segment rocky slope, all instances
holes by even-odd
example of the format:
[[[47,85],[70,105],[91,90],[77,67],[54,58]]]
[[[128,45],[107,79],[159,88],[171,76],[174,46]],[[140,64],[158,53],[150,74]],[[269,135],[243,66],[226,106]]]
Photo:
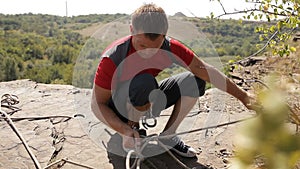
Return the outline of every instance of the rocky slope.
[[[28,80],[16,80],[18,81],[4,82],[0,82],[0,95],[12,94],[18,97],[19,103],[9,109],[4,102],[1,110],[8,113],[13,112],[9,116],[18,130],[24,138],[30,149],[35,156],[40,166],[44,168],[54,162],[61,160],[59,164],[63,168],[83,168],[70,162],[86,165],[92,168],[124,168],[125,161],[121,154],[115,153],[114,155],[112,148],[119,148],[115,141],[120,141],[115,133],[107,128],[95,119],[90,111],[89,105],[91,94],[90,89],[79,89],[72,86],[64,85],[51,85],[41,84]],[[251,116],[251,112],[247,111],[242,104],[230,96],[218,90],[212,89],[206,92],[205,96],[200,98],[198,103],[182,124],[179,132],[210,126],[240,119]],[[208,130],[182,135],[185,141],[198,149],[200,153],[197,158],[189,159],[180,158],[188,167],[205,168],[221,168],[227,165],[227,160],[232,154],[234,129],[237,125],[232,125],[212,130]],[[0,159],[0,168],[6,169],[15,168],[35,168],[35,165],[16,134],[7,123],[2,116],[0,122],[0,133],[1,139],[0,146],[1,150]],[[148,159],[157,166],[179,167],[168,154],[164,153]],[[164,122],[167,121],[171,108],[163,112],[161,117],[158,118],[158,124],[156,128],[147,130],[149,134],[158,133],[162,130]],[[59,168],[58,165],[53,165],[52,168]],[[14,113],[12,109],[18,110]],[[155,143],[153,147],[155,151]]]
[[[0,83],[0,90],[1,100],[5,100],[10,96],[4,94],[10,94],[18,97],[19,103],[14,105],[8,105],[8,103],[3,101],[1,111],[7,112],[13,123],[23,137],[30,150],[38,162],[39,168],[62,168],[66,169],[83,168],[116,169],[125,168],[125,153],[120,150],[120,137],[97,120],[93,115],[90,109],[91,89],[81,89],[68,85],[49,85],[37,83],[30,80],[20,80]],[[212,129],[199,131],[180,135],[185,142],[196,148],[199,152],[196,158],[189,159],[176,157],[187,166],[191,168],[225,168],[229,166],[229,161],[234,154],[234,138],[236,130],[242,123],[236,123]],[[204,96],[200,98],[194,108],[185,119],[177,132],[188,131],[201,128],[235,121],[252,117],[255,113],[248,110],[236,99],[229,95],[216,89],[209,89]],[[19,168],[35,168],[34,163],[18,137],[1,113],[0,120],[0,135],[1,139],[0,146],[0,168],[6,169]],[[284,62],[279,60],[269,59],[264,59],[251,66],[241,67],[238,72],[232,72],[237,83],[247,90],[252,90],[254,86],[246,83],[243,79],[251,79],[255,78],[263,80],[264,74],[277,70],[275,63]],[[153,152],[161,152],[162,148],[154,142],[147,146],[144,153],[148,158],[146,158],[141,168],[182,168],[170,155],[164,152],[153,155]],[[299,68],[296,64],[291,67],[285,66],[292,69],[292,75],[283,77],[291,77],[288,80],[287,90],[290,94],[289,102],[295,105],[299,104]],[[148,134],[158,134],[162,129],[170,114],[172,107],[162,112],[162,114],[158,119],[157,127],[148,129]],[[265,66],[268,64],[269,68]]]

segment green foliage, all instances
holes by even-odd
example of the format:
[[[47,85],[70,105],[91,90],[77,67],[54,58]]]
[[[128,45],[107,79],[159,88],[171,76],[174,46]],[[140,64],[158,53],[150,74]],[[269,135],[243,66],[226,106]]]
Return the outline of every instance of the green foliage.
[[[100,22],[105,23],[109,22],[125,15],[123,14],[119,14],[111,15],[107,14],[101,15],[93,15],[70,17],[70,18],[48,15],[37,14],[37,15],[29,13],[30,14],[14,15],[6,15],[0,14],[0,68],[0,81],[6,81],[27,78],[43,83],[53,83],[72,84],[73,80],[72,78],[74,66],[87,39],[77,32],[76,30],[84,28],[88,26],[92,23]],[[87,51],[88,59],[95,59],[100,56],[101,51],[107,43],[102,42],[102,44],[96,44]],[[88,70],[81,70],[83,71],[87,71],[91,74],[92,69],[88,68]]]
[[[124,14],[120,14],[118,13],[113,15],[109,14],[97,15],[98,14],[83,15],[72,17],[72,20],[70,21],[74,21],[76,23],[99,23],[97,22],[107,23],[115,20],[122,17],[127,16]]]
[[[272,0],[274,1],[266,0],[261,1],[257,2],[258,7],[253,9],[246,13],[244,17],[246,19],[263,20],[267,20],[270,24],[263,25],[257,28],[256,31],[261,34],[260,37],[261,40],[268,40],[268,47],[271,48],[274,55],[287,56],[294,52],[295,48],[291,46],[287,45],[288,39],[289,40],[294,32],[298,27],[300,22],[299,17],[300,15],[299,10],[300,12],[299,0]],[[249,2],[254,2],[254,0],[249,0]]]
[[[77,59],[76,64],[74,67],[73,76],[73,82],[72,84],[77,87],[86,88],[92,88],[94,80],[94,76],[97,67],[101,58],[100,58],[102,51],[109,45],[101,40],[93,38],[90,38],[90,39],[86,41],[86,43],[82,49]]]
[[[90,15],[71,17],[64,17],[29,13],[20,15],[6,15],[0,14],[0,58],[4,62],[0,62],[1,68],[6,68],[0,70],[0,81],[3,81],[27,78],[44,83],[54,83],[75,84],[82,87],[91,87],[93,83],[93,78],[101,53],[107,47],[108,42],[87,37],[87,38],[78,33],[78,30],[86,28],[94,23],[107,23],[127,15],[122,14],[108,15],[110,14],[98,15]],[[191,18],[186,18],[191,22],[197,26],[201,32],[205,34],[211,42],[204,39],[191,39],[185,42],[189,46],[201,57],[210,57],[230,55],[234,55],[246,56],[257,48],[255,45],[258,41],[258,37],[253,34],[255,28],[255,24],[246,22],[242,26],[239,21],[231,20],[226,20],[217,22],[205,19]],[[172,68],[172,72],[181,71],[180,69]],[[166,76],[162,72],[162,77]],[[78,57],[82,57],[80,61]]]
[[[9,81],[9,80],[13,80],[17,78],[17,70],[16,61],[14,59],[10,58],[5,58],[3,64],[4,76],[3,78]]]
[[[241,58],[240,56],[239,56],[238,56],[234,57],[234,58],[227,61],[227,65],[226,63],[223,67],[223,70],[224,74],[228,76],[229,78],[230,76],[230,72],[231,72],[236,69],[237,69],[239,65],[235,64],[234,63],[242,59]]]
[[[260,167],[258,168],[275,169],[291,169],[295,167],[300,158],[300,136],[293,133],[291,129],[287,127],[290,110],[285,102],[285,95],[276,83],[281,80],[272,77],[268,84],[270,86],[270,90],[260,91],[258,95],[258,99],[264,109],[257,109],[258,117],[244,124],[236,137],[237,156],[232,163],[232,169],[250,169]],[[256,161],[260,161],[260,164],[256,164]]]
[[[156,77],[157,81],[160,81],[166,78],[170,77],[179,73],[181,73],[187,71],[186,69],[182,68],[183,67],[176,65],[178,64],[173,64],[171,67],[166,69],[159,73],[160,74]]]
[[[262,23],[255,22],[245,21],[241,24],[240,20],[234,20],[230,19],[228,20],[206,20],[200,22],[199,30],[206,34],[213,44],[219,56],[232,55],[234,56],[239,55],[243,57],[248,56],[258,50],[257,49],[256,44],[263,43],[259,41],[258,36],[253,33],[257,25]],[[204,50],[199,51],[200,56],[210,56],[210,54],[205,51],[208,48],[203,47]]]
[[[43,15],[38,15],[27,14],[23,15],[0,15],[0,26],[5,28],[1,33],[0,40],[0,58],[3,62],[0,63],[1,68],[4,68],[1,72],[0,81],[17,80],[15,79],[29,78],[38,82],[47,83],[51,83],[58,80],[67,84],[70,84],[72,80],[69,76],[63,73],[72,74],[72,71],[64,72],[60,65],[67,64],[68,70],[73,66],[80,49],[84,42],[84,40],[81,35],[75,32],[62,29],[60,29],[58,25],[62,25],[62,17]]]

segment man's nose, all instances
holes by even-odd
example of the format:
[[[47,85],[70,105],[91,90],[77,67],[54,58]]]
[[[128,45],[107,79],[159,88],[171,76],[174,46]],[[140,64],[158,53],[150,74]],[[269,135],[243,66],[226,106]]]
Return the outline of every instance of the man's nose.
[[[139,53],[141,56],[141,57],[145,58],[149,58],[156,54],[158,50],[159,49],[152,48],[149,48],[139,51]]]

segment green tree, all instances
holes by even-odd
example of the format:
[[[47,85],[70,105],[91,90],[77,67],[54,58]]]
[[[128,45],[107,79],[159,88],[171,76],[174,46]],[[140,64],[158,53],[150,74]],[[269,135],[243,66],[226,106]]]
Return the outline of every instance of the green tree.
[[[298,129],[300,125],[300,119],[293,109],[286,102],[286,93],[275,83],[281,80],[277,77],[271,77],[268,85],[270,90],[266,90],[258,91],[258,102],[263,106],[256,109],[258,116],[241,127],[236,139],[236,157],[233,159],[231,169],[250,169],[255,168],[278,169],[294,169],[300,160],[300,138],[297,132],[293,133],[287,127],[287,122],[292,122],[296,124]],[[265,45],[257,52],[251,55],[252,56],[261,52],[266,48],[269,47],[274,55],[281,56],[287,56],[296,51],[289,41],[297,29],[300,21],[299,17],[300,5],[300,0],[247,0],[245,1],[256,5],[249,9],[236,11],[231,13],[224,10],[224,14],[217,17],[227,15],[245,13],[244,19],[248,20],[253,19],[257,21],[265,20],[269,23],[260,25],[256,28],[256,32],[260,34],[260,40],[265,41]],[[257,160],[261,161],[261,166],[254,165]],[[243,44],[246,47],[250,44]],[[224,5],[218,0],[222,6]],[[210,15],[214,18],[214,14]]]
[[[212,12],[211,18],[220,18],[227,15],[244,14],[243,19],[247,20],[266,21],[269,23],[261,25],[256,28],[256,32],[260,34],[260,39],[268,44],[264,47],[269,47],[272,51],[274,55],[284,56],[285,55],[290,55],[290,53],[296,51],[295,47],[291,46],[287,43],[298,28],[300,21],[300,4],[299,0],[245,0],[253,8],[243,9],[239,9],[233,12],[227,12],[220,0],[217,0],[223,8],[224,13],[216,17]],[[255,4],[255,6],[252,5]]]
[[[17,65],[14,59],[8,58],[4,58],[4,67],[3,65],[4,71],[4,81],[7,81],[16,80],[18,76]]]

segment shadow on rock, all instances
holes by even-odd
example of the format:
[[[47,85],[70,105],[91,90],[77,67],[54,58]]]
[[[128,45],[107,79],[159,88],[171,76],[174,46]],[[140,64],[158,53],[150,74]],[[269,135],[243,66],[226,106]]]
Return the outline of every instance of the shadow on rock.
[[[141,164],[140,167],[142,169],[179,169],[184,168],[167,152],[162,150],[164,150],[164,149],[158,145],[149,143],[145,148],[142,153],[145,158]],[[109,161],[113,166],[114,169],[125,169],[126,167],[125,163],[126,161],[126,157],[127,153],[122,149],[121,144],[122,146],[121,136],[118,134],[113,134],[107,145],[107,152],[109,160]],[[212,169],[208,167],[201,164],[197,162],[197,157],[193,158],[185,158],[174,154],[178,160],[179,160],[185,165],[190,168],[197,169]],[[133,156],[130,161],[131,165],[135,159]]]

